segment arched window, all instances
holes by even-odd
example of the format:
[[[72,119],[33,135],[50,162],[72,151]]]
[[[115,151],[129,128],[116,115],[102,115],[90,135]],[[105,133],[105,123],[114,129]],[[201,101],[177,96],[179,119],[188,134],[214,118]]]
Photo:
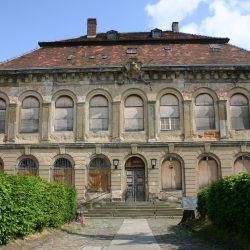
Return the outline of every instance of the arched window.
[[[230,102],[231,123],[232,129],[239,130],[250,129],[250,124],[249,107],[248,100],[245,96],[240,94],[235,94],[237,95],[232,96]]]
[[[6,115],[6,102],[2,99],[0,97],[0,133],[5,133],[5,129]]]
[[[169,190],[181,190],[182,188],[182,172],[181,165],[180,161],[177,158],[170,156],[166,158],[162,164],[162,176],[161,174],[162,180],[162,189]]]
[[[234,164],[234,174],[237,174],[245,172],[250,172],[250,158],[249,156],[241,155],[243,156],[239,156],[236,160]]]
[[[213,158],[209,156],[204,156],[200,161],[198,166],[199,170],[199,188],[202,188],[207,186],[210,184],[214,181],[218,180],[218,166],[217,162]]]
[[[38,176],[38,166],[35,160],[34,160],[30,158],[24,158],[19,162],[18,167],[18,174],[24,176]]]
[[[22,103],[21,114],[20,132],[27,133],[29,133],[38,132],[39,128],[39,102],[37,98],[32,96],[29,96],[24,99]]]
[[[99,157],[92,159],[89,165],[88,187],[88,190],[91,192],[108,192],[110,188],[110,166],[109,162],[106,159]]]
[[[0,160],[0,172],[4,172],[4,165],[1,159]]]
[[[124,113],[125,123],[125,131],[143,131],[144,129],[144,110],[143,101],[139,96],[135,95],[131,95],[126,99],[125,104],[125,109]]]
[[[204,130],[215,129],[215,115],[214,104],[213,100],[211,96],[207,94],[200,94],[200,95],[196,97],[195,106],[196,122],[196,126],[197,130]]]
[[[59,158],[54,162],[53,171],[53,175],[52,173],[53,178],[53,182],[66,184],[67,185],[71,186],[73,185],[74,175],[74,170],[71,163],[68,159],[64,158]]]
[[[171,94],[167,94],[167,95],[162,96],[160,102],[160,124],[161,130],[178,130],[180,127],[179,105],[179,101],[178,100],[175,96]]]
[[[108,130],[109,116],[109,112],[108,101],[105,96],[100,95],[96,95],[98,96],[94,96],[90,101],[89,114],[89,127],[91,131],[104,131]]]
[[[54,127],[55,131],[73,131],[74,110],[74,103],[72,99],[70,97],[66,96],[61,96],[56,100],[55,107],[55,120]]]

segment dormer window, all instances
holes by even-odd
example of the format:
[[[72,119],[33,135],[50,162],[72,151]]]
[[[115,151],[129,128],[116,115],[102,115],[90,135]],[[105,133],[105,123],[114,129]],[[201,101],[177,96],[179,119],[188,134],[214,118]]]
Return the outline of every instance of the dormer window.
[[[137,48],[127,48],[127,49],[126,53],[129,54],[137,54]]]
[[[151,34],[152,38],[161,38],[162,34],[162,30],[156,28],[156,29],[151,30]]]
[[[107,32],[107,39],[110,40],[114,40],[118,39],[118,32],[114,30],[111,30]]]

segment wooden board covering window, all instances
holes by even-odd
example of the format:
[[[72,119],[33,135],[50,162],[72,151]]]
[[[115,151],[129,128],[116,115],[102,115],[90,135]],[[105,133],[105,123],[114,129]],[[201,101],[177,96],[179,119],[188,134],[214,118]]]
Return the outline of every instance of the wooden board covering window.
[[[53,182],[65,184],[71,186],[73,185],[74,173],[74,172],[73,168],[60,168],[54,167],[53,172]]]
[[[214,160],[210,160],[210,159],[208,160],[201,160],[199,163],[199,188],[202,188],[207,186],[218,179],[218,169],[217,162]]]
[[[171,160],[173,161],[164,161],[162,165],[162,189],[168,189],[177,190],[181,190],[182,188],[182,175],[181,166],[180,162],[176,160]]]
[[[106,168],[97,168],[95,169],[89,169],[88,184],[88,190],[91,192],[105,192],[109,191],[109,187],[110,177],[109,179],[110,173],[110,169]]]
[[[243,160],[236,160],[234,166],[234,174],[236,174],[236,175],[240,173],[249,172],[250,172],[250,161],[249,159],[245,159]]]

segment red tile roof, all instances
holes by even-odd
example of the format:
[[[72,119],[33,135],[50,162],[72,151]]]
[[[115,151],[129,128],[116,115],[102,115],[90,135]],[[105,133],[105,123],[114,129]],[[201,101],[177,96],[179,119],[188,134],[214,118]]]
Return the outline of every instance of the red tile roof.
[[[250,64],[250,52],[240,48],[228,44],[229,39],[225,38],[218,38],[166,31],[162,33],[161,38],[152,38],[151,32],[123,33],[118,33],[118,38],[115,40],[108,40],[106,32],[97,34],[96,38],[88,38],[85,36],[77,38],[58,41],[46,42],[39,42],[40,48],[36,50],[6,62],[0,63],[0,69],[13,68],[27,68],[50,67],[64,67],[110,65],[119,65],[124,64],[129,58],[136,58],[144,64],[157,65],[161,64],[170,65],[189,65],[200,64],[204,65],[229,64]],[[137,54],[127,54],[127,48],[137,48]],[[210,44],[218,44],[219,48],[211,48]]]

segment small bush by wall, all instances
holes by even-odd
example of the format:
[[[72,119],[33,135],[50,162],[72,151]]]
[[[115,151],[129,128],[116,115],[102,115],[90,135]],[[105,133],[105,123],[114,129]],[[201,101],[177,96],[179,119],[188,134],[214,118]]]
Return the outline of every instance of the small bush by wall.
[[[242,174],[235,176],[228,177],[215,182],[205,189],[198,193],[198,211],[203,219],[207,215],[214,225],[221,229],[225,231],[238,233],[246,235],[250,235],[250,173],[242,173]]]
[[[11,239],[26,235],[33,232],[41,230],[46,227],[57,227],[74,218],[76,210],[76,191],[74,187],[70,187],[60,184],[49,183],[41,178],[28,176],[9,176],[5,174],[0,174],[0,244],[4,244]]]

